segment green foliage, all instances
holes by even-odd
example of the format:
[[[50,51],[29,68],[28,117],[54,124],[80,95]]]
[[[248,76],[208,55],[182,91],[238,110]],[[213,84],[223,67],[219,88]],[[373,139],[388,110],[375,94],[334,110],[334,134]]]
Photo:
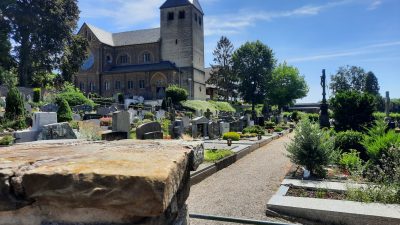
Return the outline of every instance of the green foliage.
[[[186,101],[188,97],[188,93],[186,90],[186,89],[181,88],[176,85],[170,85],[166,90],[166,99],[171,98],[173,104],[178,104],[182,101]]]
[[[362,159],[367,160],[368,156],[366,155],[366,151],[363,145],[361,144],[363,140],[364,136],[361,132],[359,132],[350,130],[348,131],[342,132],[338,132],[335,137],[334,142],[335,149],[342,150],[340,151],[346,152],[350,152],[351,149],[357,150],[358,153],[360,153]]]
[[[236,111],[229,102],[217,101],[208,101],[208,103],[212,104],[220,113],[222,111],[227,112],[236,112]]]
[[[125,99],[123,94],[122,93],[118,93],[117,95],[118,99],[118,101],[121,105],[122,104],[124,103],[124,99]]]
[[[85,122],[85,121],[79,123],[79,132],[81,137],[87,140],[93,141],[97,141],[102,139],[101,133],[102,135],[102,129],[96,124],[92,122]]]
[[[318,124],[312,123],[306,119],[302,119],[295,130],[295,135],[293,140],[286,148],[289,153],[289,157],[293,163],[303,166],[310,171],[312,175],[323,176],[324,166],[328,165],[333,159],[334,151],[334,147],[332,138],[329,135],[327,131],[321,130]]]
[[[18,82],[18,77],[15,69],[5,70],[0,66],[0,84],[3,84],[7,86],[8,88],[17,86]]]
[[[223,140],[226,140],[231,139],[233,141],[239,141],[240,139],[240,134],[236,132],[230,132],[223,134]]]
[[[29,83],[29,79],[38,71],[43,71],[50,72],[59,66],[60,58],[63,52],[65,45],[69,45],[68,41],[74,34],[79,16],[79,9],[75,0],[62,0],[58,1],[48,0],[43,0],[39,1],[10,1],[2,11],[2,17],[11,24],[10,35],[16,43],[17,48],[15,48],[16,53],[14,57],[17,59],[19,65],[20,85],[25,86]],[[20,15],[29,15],[28,17]]]
[[[220,40],[218,41],[217,46],[213,53],[215,65],[211,65],[212,68],[210,73],[210,77],[207,81],[207,84],[215,85],[218,91],[218,94],[223,96],[225,101],[229,101],[229,97],[235,97],[235,91],[237,88],[237,81],[238,79],[232,68],[233,66],[232,56],[234,48],[230,40],[226,37],[222,36]]]
[[[59,107],[57,113],[57,120],[59,123],[64,122],[69,122],[73,120],[72,115],[72,111],[68,103],[65,99],[61,98],[58,98],[56,103]]]
[[[230,150],[205,150],[205,154],[204,159],[206,162],[215,162],[222,159],[234,154],[234,152]]]
[[[301,76],[299,71],[296,67],[287,65],[285,61],[283,64],[279,64],[274,70],[272,74],[272,81],[271,90],[269,91],[268,98],[271,104],[276,105],[281,109],[285,106],[294,104],[296,99],[302,98],[306,96],[309,90],[306,82],[304,76]]]
[[[372,203],[395,204],[400,204],[400,184],[382,184],[380,185],[369,185],[363,188],[349,188],[346,194],[346,199],[351,201],[355,201],[367,203]]]
[[[368,156],[376,163],[378,162],[382,155],[382,154],[386,154],[389,149],[393,147],[397,147],[400,143],[400,135],[396,133],[392,130],[390,130],[386,133],[385,131],[387,127],[385,121],[376,121],[376,125],[371,128],[367,130],[367,135],[365,135],[363,141],[360,143],[366,148]]]
[[[162,130],[164,135],[170,135],[170,131],[169,128],[171,124],[171,121],[167,119],[163,119],[161,120],[161,124]]]
[[[309,113],[305,114],[310,121],[314,122],[318,122],[319,120],[319,114],[313,113]]]
[[[292,121],[297,122],[300,120],[300,116],[298,112],[299,111],[293,111],[290,117],[291,117]]]
[[[334,113],[334,118],[336,122],[335,129],[339,131],[348,130],[353,130],[360,131],[364,130],[364,127],[371,125],[374,119],[373,114],[375,110],[375,104],[373,95],[358,92],[356,91],[348,91],[346,92],[341,92],[336,94],[331,100],[330,106]]]
[[[41,89],[39,88],[34,88],[33,91],[33,102],[38,103],[40,102],[41,98]]]
[[[25,110],[24,101],[22,96],[18,89],[14,86],[15,87],[10,87],[9,91],[6,97],[6,99],[5,118],[11,121],[16,121],[14,120],[25,118]]]
[[[281,133],[284,129],[281,127],[278,126],[274,128],[274,132],[280,133],[280,131]]]
[[[247,127],[245,129],[244,128],[242,132],[243,134],[252,133],[258,134],[265,135],[265,129],[263,127],[256,125],[255,126]]]
[[[355,171],[360,171],[362,167],[363,162],[360,158],[359,155],[361,154],[357,151],[355,150],[350,150],[350,152],[346,152],[342,154],[340,159],[339,164],[343,169],[346,169],[350,171],[350,172]]]
[[[7,135],[5,136],[0,138],[0,146],[8,146],[13,144],[14,143],[14,139],[11,135]]]
[[[234,152],[230,150],[206,150],[205,153],[205,161],[208,162],[215,162],[222,159],[234,154]]]
[[[271,121],[267,121],[266,123],[265,121],[265,128],[268,129],[274,129],[276,124],[275,123]]]
[[[331,80],[330,87],[333,93],[337,93],[347,91],[357,91],[362,92],[365,86],[365,80],[366,74],[363,68],[355,66],[347,66],[345,67],[340,67],[337,73],[336,74],[331,76]]]
[[[147,112],[146,114],[145,112],[144,119],[145,119],[153,121],[155,117],[153,113],[149,112]]]
[[[54,79],[55,79],[57,75],[53,73],[41,70],[34,72],[31,78],[31,85],[34,87],[40,87],[44,88],[49,87],[53,87],[54,85]]]
[[[370,71],[371,72],[369,72],[365,74],[363,90],[366,93],[368,93],[372,95],[377,96],[379,95],[380,88],[379,85],[378,80],[374,73]]]
[[[69,82],[74,83],[74,75],[78,72],[80,67],[86,58],[87,56],[88,42],[86,38],[79,35],[74,35],[68,40],[68,44],[65,46],[61,60],[61,73],[63,80]]]
[[[259,41],[254,42],[247,42],[234,52],[232,59],[233,61],[233,68],[239,79],[238,90],[244,101],[251,103],[253,108],[258,104],[263,103],[267,95],[272,79],[272,73],[276,63],[272,49],[265,45]]]
[[[66,83],[62,89],[61,93],[60,93],[56,96],[59,98],[65,99],[68,103],[70,107],[74,107],[74,106],[87,104],[88,105],[94,106],[94,102],[91,100],[85,97],[85,96],[79,89],[75,88],[72,84]]]

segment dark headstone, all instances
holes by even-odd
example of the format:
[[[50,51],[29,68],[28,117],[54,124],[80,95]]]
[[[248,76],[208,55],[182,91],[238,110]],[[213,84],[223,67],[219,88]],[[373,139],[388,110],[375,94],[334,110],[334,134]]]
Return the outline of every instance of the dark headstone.
[[[259,117],[257,119],[258,124],[257,125],[264,127],[265,125],[265,120],[263,116]]]
[[[84,122],[86,120],[99,119],[103,117],[102,115],[96,114],[85,114],[83,117]]]
[[[89,105],[80,105],[72,107],[72,111],[76,113],[82,112],[86,113],[87,112],[91,112],[93,109],[93,107]]]
[[[111,141],[123,140],[128,139],[128,133],[126,132],[116,132],[108,131],[103,133],[102,134],[102,140]]]
[[[146,140],[162,139],[163,139],[163,132],[159,131],[155,131],[157,132],[149,132],[144,134],[143,139]]]
[[[45,105],[40,108],[40,111],[45,112],[57,112],[59,107],[58,106],[58,105],[51,103],[46,105]]]
[[[162,134],[162,131],[160,123],[156,122],[152,122],[144,124],[143,124],[138,127],[137,126],[136,133],[136,137],[137,139],[144,140],[145,138],[145,134],[156,132],[161,132]]]

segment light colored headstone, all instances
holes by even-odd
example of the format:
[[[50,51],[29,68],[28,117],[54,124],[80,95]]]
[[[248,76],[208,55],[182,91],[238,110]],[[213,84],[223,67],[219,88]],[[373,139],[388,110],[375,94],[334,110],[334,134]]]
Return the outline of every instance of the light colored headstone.
[[[229,132],[230,130],[230,124],[228,123],[221,122],[220,125],[220,132],[222,135]]]
[[[32,142],[37,141],[40,131],[26,130],[22,131],[18,131],[14,132],[15,143],[19,143]]]
[[[128,112],[130,115],[130,120],[129,118],[130,124],[132,124],[134,120],[137,115],[137,111],[132,109],[129,109]]]
[[[37,112],[33,114],[33,123],[32,130],[35,131],[40,131],[44,125],[52,124],[57,123],[57,113],[53,112]]]
[[[254,126],[254,124],[255,124],[253,120],[250,120],[248,124],[248,126],[251,126],[249,127]]]
[[[183,118],[182,116],[182,120],[184,128],[191,126],[190,125],[190,118],[188,116],[184,116]]]
[[[78,114],[73,114],[73,120],[77,121],[81,121],[82,119],[80,115]]]
[[[114,112],[112,117],[113,121],[112,124],[112,128],[113,132],[130,132],[131,128],[130,121],[130,114],[126,111],[116,111],[118,112]]]
[[[25,109],[28,113],[32,113],[32,108],[30,104],[26,102],[24,104]]]

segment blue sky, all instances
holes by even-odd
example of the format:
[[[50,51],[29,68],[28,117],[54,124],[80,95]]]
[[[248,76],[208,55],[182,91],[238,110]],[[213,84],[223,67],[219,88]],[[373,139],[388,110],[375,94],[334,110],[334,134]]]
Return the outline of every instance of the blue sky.
[[[227,36],[234,44],[236,48],[247,41],[259,40],[272,48],[279,63],[285,61],[290,64],[296,66],[305,77],[310,88],[309,96],[297,102],[315,102],[321,99],[320,77],[322,69],[326,69],[328,77],[336,72],[339,66],[354,65],[363,67],[366,71],[373,71],[379,80],[382,94],[386,91],[390,91],[392,98],[400,98],[400,90],[399,86],[400,72],[400,0],[394,0],[285,0],[199,0],[205,13],[205,52],[206,66],[213,62],[212,52],[221,35]],[[86,22],[111,32],[116,32],[148,28],[159,27],[159,8],[165,0],[80,0],[79,5],[81,12],[79,26]]]

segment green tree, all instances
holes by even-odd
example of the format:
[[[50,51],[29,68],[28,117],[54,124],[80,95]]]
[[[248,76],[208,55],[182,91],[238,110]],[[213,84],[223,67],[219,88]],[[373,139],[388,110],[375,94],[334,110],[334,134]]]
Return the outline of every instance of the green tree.
[[[237,77],[233,70],[233,66],[232,57],[234,49],[233,45],[227,37],[222,36],[220,40],[218,41],[216,49],[213,52],[214,60],[213,60],[215,64],[210,66],[212,67],[209,80],[208,79],[207,84],[211,84],[217,86],[218,94],[224,96],[225,101],[229,101],[229,97],[235,97],[235,92],[237,89]]]
[[[334,115],[334,118],[336,122],[335,129],[339,131],[353,130],[358,131],[363,131],[365,127],[370,125],[374,120],[373,114],[376,108],[374,96],[367,93],[361,93],[357,91],[348,91],[346,92],[340,92],[335,95],[330,101],[330,107],[333,111]]]
[[[374,73],[370,71],[365,76],[365,84],[363,88],[363,92],[371,94],[376,96],[381,94],[379,94],[380,89],[379,85],[378,80]]]
[[[255,111],[255,105],[263,103],[267,95],[268,89],[272,79],[272,72],[276,63],[273,52],[270,48],[259,41],[254,42],[247,42],[238,49],[235,52],[233,56],[233,68],[239,79],[239,91],[244,100],[252,104],[252,110]]]
[[[37,71],[33,74],[31,83],[33,87],[39,87],[44,88],[49,86],[53,86],[55,77],[57,76],[56,74],[47,72],[48,71]]]
[[[59,123],[64,122],[69,122],[73,120],[72,115],[72,111],[68,103],[65,99],[61,98],[57,98],[57,100],[56,102],[59,107],[57,113],[57,120]]]
[[[296,67],[290,66],[285,62],[283,64],[279,64],[274,70],[272,74],[272,89],[268,95],[269,103],[278,106],[280,112],[284,106],[294,104],[296,99],[302,98],[306,96],[309,90],[306,82],[303,76],[300,75],[299,71]]]
[[[77,4],[77,0],[42,0],[38,1],[26,0],[13,0],[1,5],[3,14],[5,19],[10,22],[11,28],[11,36],[16,44],[15,50],[18,63],[18,71],[21,86],[28,86],[31,77],[37,71],[45,71],[50,72],[54,69],[59,68],[60,58],[65,46],[72,37],[79,17],[79,10]]]
[[[12,45],[11,47],[10,39],[9,35],[11,31],[11,27],[10,26],[9,21],[7,21],[4,15],[4,8],[6,4],[7,4],[9,0],[3,0],[0,4],[0,73],[4,70],[9,70],[14,66],[14,62],[11,53]]]
[[[175,85],[170,85],[166,90],[166,98],[171,100],[173,104],[178,104],[182,101],[186,101],[188,97],[188,93],[186,90]]]
[[[334,94],[339,92],[352,90],[359,91],[364,91],[366,73],[365,72],[363,68],[354,66],[347,66],[345,67],[340,67],[337,73],[336,74],[331,76],[331,81],[330,88]]]
[[[64,53],[61,60],[61,74],[64,80],[65,81],[69,82],[74,83],[74,75],[78,72],[80,67],[87,56],[87,50],[88,44],[87,39],[78,35],[74,35],[68,42],[64,50]]]
[[[24,101],[22,96],[18,89],[14,86],[13,86],[9,88],[9,91],[6,97],[6,104],[5,115],[4,115],[7,120],[14,121],[20,120],[20,119],[25,117],[25,112]]]

